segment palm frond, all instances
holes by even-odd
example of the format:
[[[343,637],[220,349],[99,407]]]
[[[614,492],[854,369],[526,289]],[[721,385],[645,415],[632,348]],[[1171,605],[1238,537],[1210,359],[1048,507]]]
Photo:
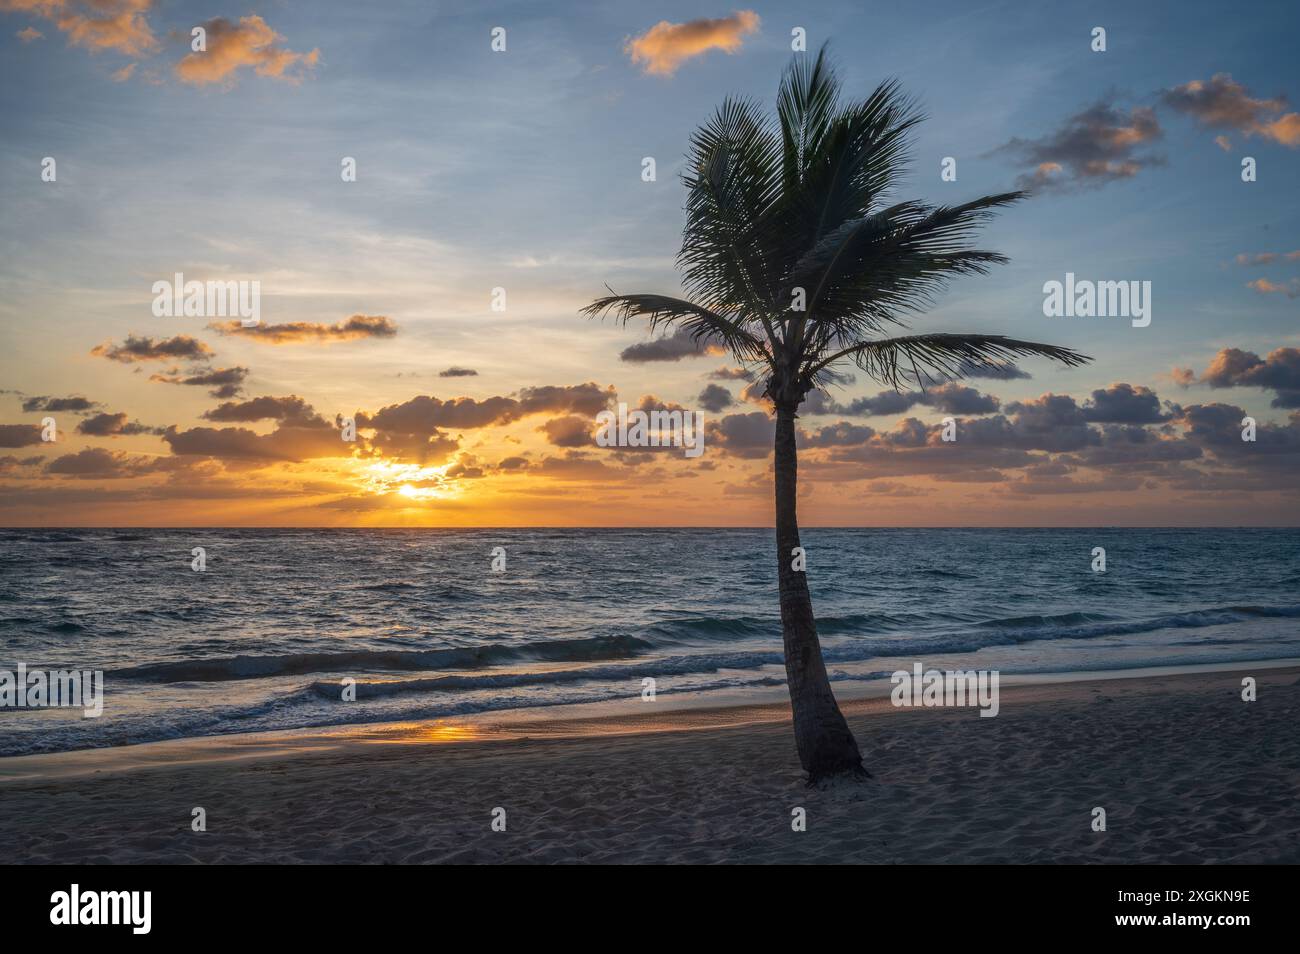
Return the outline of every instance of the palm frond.
[[[931,305],[936,294],[956,275],[985,273],[989,266],[1007,261],[1000,253],[968,248],[964,244],[973,232],[999,208],[1020,200],[1025,194],[1012,192],[985,196],[957,206],[931,207],[919,202],[903,202],[877,213],[846,221],[826,236],[800,258],[787,279],[789,286],[806,288],[809,320],[842,323],[848,335],[876,332],[887,322],[900,323],[900,314],[920,311]]]
[[[811,64],[807,57],[795,57],[782,76],[777,98],[777,113],[782,133],[784,190],[788,195],[798,192],[810,157],[818,153],[825,138],[835,111],[840,85],[823,47]]]
[[[611,318],[625,325],[631,318],[645,318],[652,332],[665,328],[677,327],[686,330],[698,344],[719,344],[727,348],[738,361],[745,362],[761,359],[770,363],[771,355],[766,343],[738,322],[708,308],[683,299],[657,294],[612,294],[595,300],[580,311],[590,318]]]
[[[914,380],[923,385],[927,381],[959,379],[985,368],[997,368],[1012,358],[1032,356],[1045,357],[1071,367],[1088,363],[1091,358],[1069,348],[1014,339],[999,335],[935,333],[860,342],[810,364],[805,371],[805,378],[813,384],[838,361],[849,357],[863,371],[876,380],[896,389],[902,381]]]
[[[710,122],[693,134],[684,183],[687,188],[687,221],[677,262],[684,272],[684,284],[693,297],[726,302],[732,307],[762,314],[770,312],[779,275],[780,247],[773,244],[772,211],[780,195],[780,145],[770,120],[756,103],[728,98]]]

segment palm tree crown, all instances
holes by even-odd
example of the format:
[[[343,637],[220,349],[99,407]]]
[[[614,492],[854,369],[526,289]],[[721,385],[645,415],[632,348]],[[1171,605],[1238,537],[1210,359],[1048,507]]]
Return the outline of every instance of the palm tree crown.
[[[1041,355],[1073,367],[1090,360],[1072,349],[983,334],[915,334],[881,337],[890,327],[906,327],[906,317],[927,309],[952,276],[983,272],[1006,257],[966,246],[971,233],[997,209],[1025,197],[1025,192],[1000,193],[954,206],[933,206],[917,201],[890,202],[908,156],[908,132],[923,118],[894,81],[884,82],[861,103],[841,103],[840,85],[822,49],[814,60],[798,56],[782,77],[775,121],[752,100],[729,98],[691,140],[685,183],[687,220],[678,260],[689,299],[654,294],[606,295],[582,310],[590,317],[647,318],[651,328],[676,325],[703,342],[724,344],[738,361],[766,373],[766,393],[778,406],[797,407],[809,390],[833,381],[835,364],[850,358],[865,374],[890,386],[961,377],[989,365],[1022,356]]]

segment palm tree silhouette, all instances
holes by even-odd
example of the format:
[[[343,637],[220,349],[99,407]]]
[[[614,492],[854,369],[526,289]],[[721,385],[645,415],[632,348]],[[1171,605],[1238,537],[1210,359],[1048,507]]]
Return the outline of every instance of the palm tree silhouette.
[[[775,412],[774,460],[778,575],[785,659],[797,751],[810,783],[841,773],[863,774],[861,753],[833,697],[819,643],[806,573],[795,569],[792,551],[801,545],[796,510],[796,411],[811,390],[836,381],[835,365],[851,361],[870,377],[892,387],[954,379],[1021,356],[1043,356],[1073,367],[1091,359],[1073,350],[994,335],[941,333],[880,337],[889,326],[908,327],[903,316],[924,311],[952,276],[983,273],[1006,256],[966,247],[967,238],[995,210],[1025,197],[1023,192],[1000,193],[950,207],[905,200],[886,206],[908,160],[908,132],[923,118],[893,80],[882,84],[864,101],[841,104],[841,87],[822,48],[814,61],[798,55],[781,78],[775,123],[753,100],[727,98],[711,121],[693,133],[685,176],[687,219],[678,261],[689,300],[658,294],[609,294],[581,310],[589,317],[645,318],[651,328],[682,327],[698,342],[724,345],[736,360],[762,375]]]

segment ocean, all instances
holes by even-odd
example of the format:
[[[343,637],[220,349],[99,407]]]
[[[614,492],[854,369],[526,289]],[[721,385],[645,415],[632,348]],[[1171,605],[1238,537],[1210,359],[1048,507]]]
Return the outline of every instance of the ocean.
[[[643,679],[654,678],[656,696],[710,701],[784,684],[772,530],[743,529],[326,529],[0,530],[0,669],[103,670],[104,713],[85,719],[79,709],[0,709],[0,756],[218,734],[420,719],[642,697]],[[927,668],[998,669],[1005,675],[1300,658],[1300,529],[807,529],[802,536],[828,670],[838,687],[880,680],[919,661]],[[1105,548],[1106,572],[1093,572],[1095,547]],[[493,550],[504,548],[504,571],[492,572]],[[196,546],[205,550],[205,570],[192,570]],[[343,701],[343,680],[355,680],[355,700]]]

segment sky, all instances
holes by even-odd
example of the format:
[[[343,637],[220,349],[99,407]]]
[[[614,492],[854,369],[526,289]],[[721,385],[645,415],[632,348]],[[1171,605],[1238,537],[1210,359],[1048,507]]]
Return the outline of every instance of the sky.
[[[731,94],[772,106],[782,69],[828,42],[847,96],[859,99],[892,76],[924,111],[899,197],[951,204],[1018,187],[1034,193],[986,226],[977,244],[1008,255],[1011,263],[954,282],[913,329],[1003,334],[1068,346],[1094,358],[1080,369],[1029,359],[1014,368],[899,396],[859,372],[800,411],[800,517],[806,526],[1296,525],[1300,519],[1300,120],[1294,50],[1300,15],[1293,4],[1111,3],[748,4],[646,3],[266,3],[245,7],[146,0],[0,0],[0,525],[616,526],[772,524],[770,409],[730,357],[578,313],[605,291],[682,293],[676,262],[684,216],[683,160],[691,133]],[[618,404],[693,409],[705,415],[705,452],[597,446],[595,415]],[[226,317],[154,315],[154,284],[179,272],[188,281],[259,282],[261,324],[249,330]],[[1044,284],[1077,280],[1150,282],[1150,321],[1044,315]]]

